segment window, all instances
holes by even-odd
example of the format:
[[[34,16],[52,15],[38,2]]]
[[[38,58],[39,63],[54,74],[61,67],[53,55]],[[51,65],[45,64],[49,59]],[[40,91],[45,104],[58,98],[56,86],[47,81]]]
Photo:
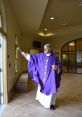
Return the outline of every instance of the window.
[[[0,104],[7,103],[8,101],[8,97],[7,82],[7,38],[6,31],[7,33],[6,28],[7,30],[6,25],[5,8],[3,0],[0,0]]]
[[[2,23],[1,16],[1,12],[0,14],[0,28],[2,27]]]
[[[75,40],[66,44],[62,47],[62,57],[63,71],[65,72],[78,73],[82,73],[82,39],[79,39]]]
[[[18,43],[18,37],[16,35],[15,40],[15,72],[18,72],[18,49],[17,51]]]

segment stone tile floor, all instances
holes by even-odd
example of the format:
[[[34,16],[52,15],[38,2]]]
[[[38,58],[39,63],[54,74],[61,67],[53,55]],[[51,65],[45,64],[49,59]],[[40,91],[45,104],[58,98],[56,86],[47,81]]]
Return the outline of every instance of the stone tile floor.
[[[13,94],[13,100],[7,105],[2,113],[2,115],[0,117],[82,117],[82,75],[80,74],[64,74],[62,75],[62,79],[61,88],[59,90],[58,94],[57,94],[56,109],[54,110],[47,109],[43,107],[40,103],[35,100],[36,92],[37,91],[33,91],[29,93],[23,93]]]

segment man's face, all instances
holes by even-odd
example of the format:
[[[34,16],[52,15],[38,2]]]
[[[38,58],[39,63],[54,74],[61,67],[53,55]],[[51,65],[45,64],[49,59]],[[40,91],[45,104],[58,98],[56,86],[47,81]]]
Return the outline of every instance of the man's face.
[[[51,49],[47,47],[44,47],[44,53],[47,54],[51,52]]]

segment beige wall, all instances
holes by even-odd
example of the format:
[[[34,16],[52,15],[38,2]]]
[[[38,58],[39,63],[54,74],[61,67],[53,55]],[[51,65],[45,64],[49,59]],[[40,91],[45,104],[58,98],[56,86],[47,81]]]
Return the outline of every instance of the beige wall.
[[[18,76],[21,72],[21,61],[19,57],[19,64],[18,73],[15,73],[15,37],[17,34],[18,38],[18,44],[20,48],[21,44],[20,41],[21,41],[20,37],[20,33],[14,17],[11,7],[9,4],[9,1],[8,0],[4,0],[5,2],[4,1],[5,5],[6,14],[7,24],[7,38],[8,52],[9,57],[8,60],[8,91],[10,91],[13,85],[17,79]],[[11,65],[9,69],[9,63]]]
[[[8,42],[8,55],[11,57],[8,59],[8,63],[12,64],[11,65],[10,69],[9,67],[8,70],[8,91],[10,91],[10,89],[11,89],[19,74],[23,71],[27,71],[27,62],[20,54],[19,57],[19,70],[17,74],[15,72],[15,65],[14,67],[15,61],[15,36],[18,35],[18,44],[20,48],[24,51],[29,53],[30,48],[32,48],[32,44],[33,40],[37,40],[39,39],[41,42],[42,40],[42,45],[44,45],[44,43],[51,43],[53,46],[53,50],[57,52],[59,52],[60,56],[61,59],[61,47],[66,43],[70,41],[75,39],[80,38],[82,37],[81,34],[81,33],[76,34],[76,33],[72,33],[72,29],[70,27],[70,32],[69,34],[61,35],[60,36],[56,35],[56,37],[54,37],[51,39],[49,39],[49,37],[45,39],[44,38],[38,39],[40,38],[33,39],[35,38],[33,37],[29,37],[28,35],[26,36],[20,36],[20,32],[14,16],[13,13],[11,6],[10,7],[9,2],[8,0],[4,0],[5,2],[6,9],[7,25]],[[78,28],[79,30],[79,27],[75,28],[77,29]],[[75,31],[77,32],[77,30]]]
[[[21,47],[22,51],[24,51],[25,53],[29,53],[29,51],[32,46],[33,38],[31,37],[25,36],[21,36],[22,40],[22,49]],[[22,71],[27,71],[27,63],[28,63],[26,59],[25,58],[21,56],[22,62],[21,67],[22,65]]]
[[[30,48],[33,48],[33,45],[32,44],[34,40],[41,41],[43,43],[42,39],[31,37],[25,36],[21,36],[22,40],[22,51],[27,52],[25,53],[29,53],[30,52]],[[22,59],[22,65],[21,63],[22,67],[22,71],[27,71],[27,64],[28,64],[27,60],[23,57],[21,57]]]
[[[82,33],[80,32],[76,32],[78,33],[70,33],[66,35],[62,35],[55,37],[54,38],[49,40],[49,39],[45,41],[51,43],[53,46],[53,51],[55,52],[59,52],[59,57],[61,60],[61,49],[63,45],[73,40],[77,39],[82,38]]]

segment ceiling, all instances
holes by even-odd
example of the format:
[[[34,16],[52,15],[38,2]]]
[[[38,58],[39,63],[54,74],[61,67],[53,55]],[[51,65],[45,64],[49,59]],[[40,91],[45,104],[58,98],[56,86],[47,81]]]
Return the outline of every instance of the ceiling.
[[[15,16],[18,24],[21,31],[21,32],[22,35],[35,36],[33,35],[37,34],[39,28],[44,14],[48,1],[49,0],[11,0],[9,1]]]
[[[71,29],[75,30],[76,33],[77,31],[77,27],[79,27],[78,30],[82,31],[81,29],[82,27],[82,6],[80,6],[80,4],[81,0],[11,0],[11,4],[13,8],[14,13],[19,25],[22,34],[30,35],[34,35],[33,36],[39,33],[40,32],[44,33],[43,37],[44,36],[49,36],[48,33],[53,33],[54,35],[52,36],[55,36],[59,34],[61,34],[67,30],[68,32]],[[50,20],[50,17],[54,17],[54,20]],[[47,28],[47,31],[43,30],[46,28]]]
[[[81,26],[82,24],[82,5],[80,8],[80,4],[81,0],[49,0],[44,16],[40,27],[40,31],[45,32],[43,33],[51,32],[55,34],[56,36],[56,32],[59,32],[57,31],[61,32],[63,30],[65,31],[69,29],[69,27],[73,27],[72,28],[79,25]],[[50,17],[54,17],[54,20],[50,20]],[[49,29],[46,31],[44,31],[45,28]]]

